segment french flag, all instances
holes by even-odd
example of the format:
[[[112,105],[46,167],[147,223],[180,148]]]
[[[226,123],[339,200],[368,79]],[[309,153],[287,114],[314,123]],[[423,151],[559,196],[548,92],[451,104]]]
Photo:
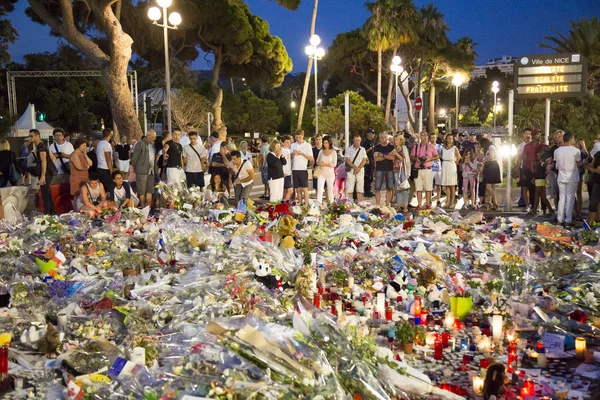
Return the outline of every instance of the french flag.
[[[57,267],[60,267],[66,260],[65,254],[61,252],[59,246],[57,246],[55,250],[54,256],[52,257],[52,261],[54,261],[56,263]]]

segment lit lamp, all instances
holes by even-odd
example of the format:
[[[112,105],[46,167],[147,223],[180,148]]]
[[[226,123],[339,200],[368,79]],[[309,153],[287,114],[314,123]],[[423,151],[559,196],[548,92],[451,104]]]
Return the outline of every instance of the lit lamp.
[[[321,43],[321,38],[315,34],[310,37],[310,45],[305,47],[305,51],[309,58],[314,60],[314,70],[315,92],[315,131],[317,135],[319,133],[318,124],[318,106],[319,102],[318,97],[318,91],[317,68],[317,61],[322,59],[325,54],[325,50],[317,46]]]
[[[494,120],[493,118],[494,129],[494,133],[496,133],[496,122],[497,106],[497,102],[496,97],[497,99],[497,94],[499,91],[499,83],[498,81],[494,81],[492,85],[492,89],[491,89],[494,94],[494,103],[493,114]]]
[[[472,382],[473,390],[474,393],[479,396],[482,393],[484,385],[484,378],[480,376],[476,375],[475,375]]]
[[[575,342],[576,356],[579,359],[584,359],[585,355],[586,347],[586,342],[585,338],[581,337],[577,337]]]
[[[397,95],[398,93],[398,78],[400,74],[404,71],[404,69],[400,64],[402,59],[398,56],[394,56],[392,60],[392,63],[390,67],[391,72],[394,73],[395,77],[396,105],[396,109],[397,111],[398,107],[397,105],[399,96]],[[395,131],[398,132],[398,115],[396,115],[396,118]]]
[[[456,88],[456,108],[455,123],[455,127],[458,128],[459,103],[459,87],[463,84],[465,80],[463,76],[460,74],[455,74],[453,78],[452,83]]]
[[[488,354],[491,352],[491,341],[489,337],[487,336],[483,336],[478,346],[480,351],[485,354],[487,355]]]
[[[165,97],[167,105],[167,123],[168,131],[172,133],[171,126],[171,105],[170,74],[170,65],[168,53],[168,29],[177,29],[177,26],[181,24],[182,18],[180,14],[176,12],[172,12],[169,16],[166,10],[172,5],[172,0],[157,0],[157,4],[162,8],[162,12],[158,7],[151,7],[148,11],[148,18],[153,21],[153,24],[163,28],[164,38],[165,62]],[[162,16],[163,18],[163,23],[159,24],[158,22]]]
[[[524,381],[524,385],[521,389],[521,396],[525,397],[528,396],[533,396],[535,393],[535,385],[532,379],[529,378]]]
[[[454,325],[455,322],[455,318],[452,312],[447,312],[444,321],[444,327],[448,329],[452,329]]]
[[[493,315],[492,318],[492,328],[493,340],[496,341],[501,340],[502,336],[503,319],[502,315]]]

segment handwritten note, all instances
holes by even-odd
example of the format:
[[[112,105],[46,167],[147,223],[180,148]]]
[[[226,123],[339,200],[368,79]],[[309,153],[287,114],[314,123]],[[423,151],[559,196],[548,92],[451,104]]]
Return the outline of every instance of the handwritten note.
[[[552,333],[544,333],[543,342],[545,348],[547,353],[557,355],[563,353],[564,351],[565,336]]]

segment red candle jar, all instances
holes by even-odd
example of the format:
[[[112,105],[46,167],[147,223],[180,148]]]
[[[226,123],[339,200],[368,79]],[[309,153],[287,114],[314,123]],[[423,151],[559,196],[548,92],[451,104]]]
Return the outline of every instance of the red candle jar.
[[[436,341],[434,344],[434,359],[437,360],[442,360],[443,356],[443,346],[441,341],[437,340]]]
[[[487,328],[483,328],[482,330],[482,334],[489,337],[491,334],[490,328],[489,327]]]
[[[464,354],[463,357],[463,364],[470,364],[471,360],[471,358],[469,354]]]
[[[524,382],[524,387],[522,388],[526,388],[530,396],[533,396],[535,392],[535,385],[533,380],[531,379],[526,379]]]
[[[9,346],[5,345],[0,347],[0,374],[7,374],[8,372],[8,347]]]
[[[321,306],[321,298],[320,294],[315,294],[313,298],[313,303],[316,308],[320,308]]]
[[[490,360],[486,358],[482,358],[481,360],[480,358],[480,368],[485,369],[486,369],[490,366],[491,362]]]
[[[449,332],[442,332],[441,337],[443,348],[447,348],[449,347],[449,343],[450,337],[451,336]]]
[[[332,303],[331,308],[331,312],[333,315],[337,315],[337,311],[334,303],[333,305]]]
[[[393,313],[393,309],[391,307],[387,307],[385,313],[385,317],[387,321],[391,321],[392,319]]]
[[[380,316],[379,312],[374,312],[374,319],[379,319],[380,317]]]

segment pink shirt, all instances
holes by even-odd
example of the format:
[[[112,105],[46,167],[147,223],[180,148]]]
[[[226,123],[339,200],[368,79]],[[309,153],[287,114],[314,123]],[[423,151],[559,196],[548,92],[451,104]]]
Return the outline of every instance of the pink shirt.
[[[427,143],[429,144],[415,144],[411,152],[411,157],[421,157],[430,158],[438,154],[437,153],[433,144]],[[424,166],[426,168],[431,168],[432,164],[432,161],[427,161]],[[415,168],[422,168],[418,159],[415,163]]]

